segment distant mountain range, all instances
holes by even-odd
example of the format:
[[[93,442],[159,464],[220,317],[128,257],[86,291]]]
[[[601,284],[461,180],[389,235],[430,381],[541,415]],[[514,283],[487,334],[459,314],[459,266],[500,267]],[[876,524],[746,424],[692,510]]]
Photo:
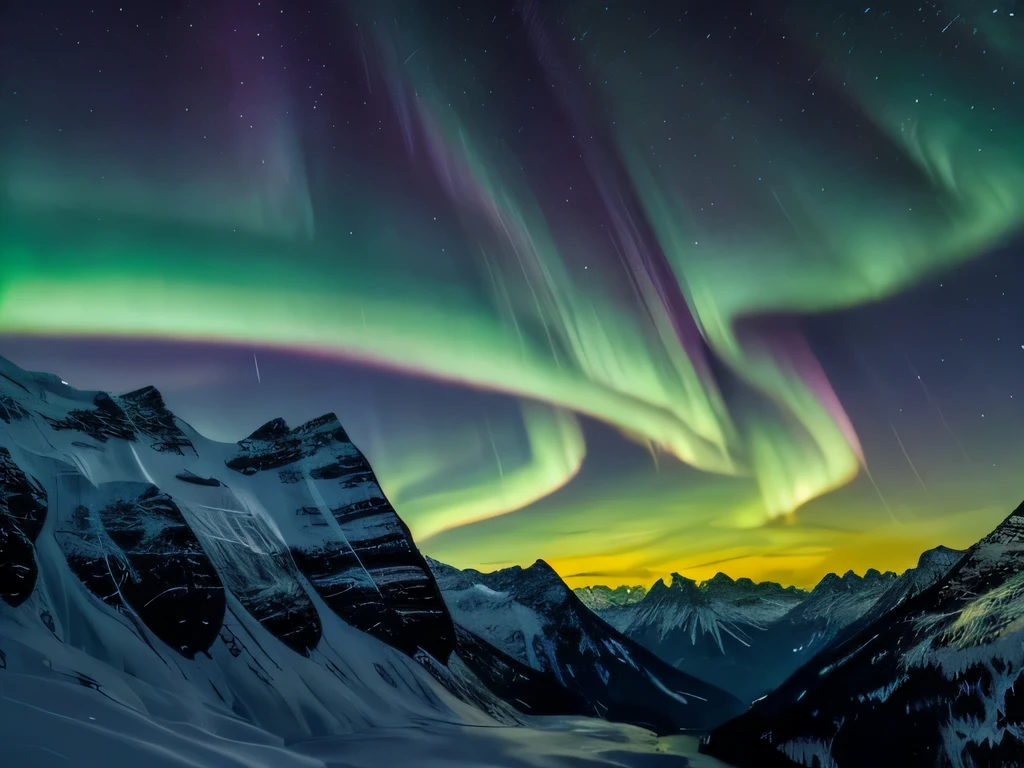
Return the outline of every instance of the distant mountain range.
[[[923,554],[919,566],[894,583],[850,631],[812,659],[745,714],[715,730],[701,749],[742,768],[802,765],[826,768],[854,768],[867,765],[920,766],[1024,766],[1024,695],[1015,689],[1024,674],[1024,508],[1023,504],[995,530],[959,557],[945,548]]]
[[[701,584],[673,572],[670,585],[660,579],[643,598],[633,603],[602,606],[591,597],[598,588],[582,588],[575,591],[591,602],[594,611],[620,631],[677,668],[723,688],[747,703],[768,693],[814,655],[842,639],[871,619],[939,579],[963,554],[941,546],[922,555],[919,566],[901,575],[869,569],[862,578],[850,570],[842,576],[830,573],[810,592],[769,582],[756,583],[746,578],[734,580],[722,572]]]
[[[602,584],[591,587],[576,588],[574,591],[584,605],[595,612],[616,607],[625,607],[638,602],[644,598],[648,590],[642,586],[629,586],[621,585],[613,589]]]

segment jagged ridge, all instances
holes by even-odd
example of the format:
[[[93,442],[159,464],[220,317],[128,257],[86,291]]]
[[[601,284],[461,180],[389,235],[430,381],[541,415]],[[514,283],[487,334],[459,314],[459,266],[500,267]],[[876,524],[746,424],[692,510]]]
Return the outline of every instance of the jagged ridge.
[[[900,601],[853,636],[822,653],[744,715],[716,730],[703,749],[739,766],[828,765],[843,768],[868,764],[882,757],[892,765],[1021,766],[1024,753],[1024,699],[1015,690],[1024,668],[1024,504],[993,531],[966,552],[937,582]],[[922,566],[942,566],[952,555],[947,550],[922,559]]]

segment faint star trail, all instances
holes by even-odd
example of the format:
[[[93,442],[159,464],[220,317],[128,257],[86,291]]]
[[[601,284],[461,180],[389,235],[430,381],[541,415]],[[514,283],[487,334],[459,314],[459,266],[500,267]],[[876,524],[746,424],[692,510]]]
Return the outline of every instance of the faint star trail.
[[[900,523],[892,511],[868,467],[865,461],[863,465],[864,472],[877,494],[883,506],[893,522]]]
[[[890,420],[889,424],[893,432],[901,450],[918,481],[927,494],[929,490],[918,472],[905,447],[893,423]]]
[[[942,411],[937,402],[933,399],[922,378],[918,373],[915,367],[906,353],[904,353],[904,357],[916,378],[920,384],[922,389],[929,404],[935,409],[944,428],[951,435],[963,454],[968,463],[973,465],[973,462],[965,447],[956,434],[948,424]]]

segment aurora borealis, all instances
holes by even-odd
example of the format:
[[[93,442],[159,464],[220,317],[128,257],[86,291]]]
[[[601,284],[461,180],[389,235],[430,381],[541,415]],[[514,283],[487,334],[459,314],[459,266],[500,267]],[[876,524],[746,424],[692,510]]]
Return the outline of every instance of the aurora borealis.
[[[485,569],[544,557],[572,583],[648,583],[674,569],[700,579],[717,571],[808,586],[829,570],[909,567],[926,546],[971,544],[1020,496],[1024,324],[1021,225],[1024,221],[1024,86],[1017,4],[707,3],[570,1],[495,3],[230,0],[200,3],[47,3],[0,11],[0,353],[23,365],[57,372],[78,387],[159,386],[175,411],[214,438],[237,439],[277,414],[296,420],[334,409],[369,459],[426,553],[456,565]]]

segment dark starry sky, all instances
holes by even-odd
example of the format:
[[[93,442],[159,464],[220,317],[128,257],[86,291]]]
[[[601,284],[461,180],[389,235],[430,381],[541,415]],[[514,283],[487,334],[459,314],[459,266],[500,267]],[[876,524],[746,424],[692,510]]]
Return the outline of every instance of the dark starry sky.
[[[373,463],[385,488],[429,554],[465,567],[549,560],[571,583],[649,583],[673,569],[699,579],[718,571],[809,586],[829,570],[905,569],[933,545],[967,546],[987,531],[1021,499],[1024,296],[1024,148],[1017,76],[1024,73],[1017,3],[975,3],[579,2],[51,2],[0,9],[0,353],[25,367],[56,372],[77,387],[121,390],[155,383],[176,412],[210,437],[235,440],[276,415],[296,422],[334,410]]]

